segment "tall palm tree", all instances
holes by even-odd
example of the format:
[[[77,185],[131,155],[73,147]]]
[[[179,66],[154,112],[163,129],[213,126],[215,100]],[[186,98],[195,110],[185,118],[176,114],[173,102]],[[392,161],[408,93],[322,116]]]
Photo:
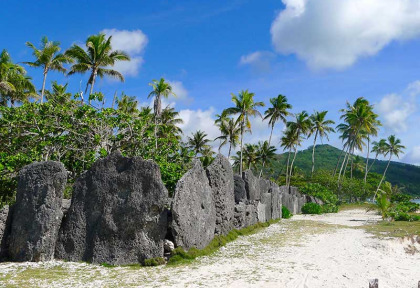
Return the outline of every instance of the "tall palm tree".
[[[50,70],[57,71],[64,73],[67,71],[62,64],[70,63],[74,60],[67,55],[59,53],[61,49],[60,46],[60,42],[56,41],[48,41],[48,39],[45,35],[41,40],[41,47],[38,49],[35,45],[30,42],[26,42],[26,45],[33,50],[33,55],[35,58],[35,62],[23,62],[32,67],[42,67],[43,71],[43,81],[41,93],[41,103],[43,103],[45,87],[47,75]]]
[[[368,119],[365,121],[368,123],[369,131],[364,131],[365,137],[367,140],[367,152],[365,169],[364,182],[366,185],[367,179],[368,170],[369,162],[370,144],[370,140],[372,136],[377,136],[379,128],[380,125],[381,127],[381,122],[377,119],[378,115],[372,111],[373,106],[370,106],[371,108],[369,112]]]
[[[207,144],[211,141],[205,137],[209,136],[204,132],[200,130],[199,130],[194,133],[192,133],[192,137],[188,136],[187,140],[189,148],[193,150],[196,156],[201,153],[201,155],[209,145]]]
[[[368,174],[369,172],[376,161],[379,155],[382,155],[384,152],[385,145],[386,143],[386,139],[380,139],[380,141],[378,142],[374,141],[373,143],[372,141],[372,148],[371,152],[374,153],[375,153],[375,158],[372,162],[368,170]]]
[[[162,78],[158,81],[159,80],[154,80],[148,85],[152,86],[153,90],[149,93],[148,98],[153,97],[155,97],[154,101],[154,105],[155,127],[155,147],[157,150],[157,129],[158,121],[159,121],[162,110],[161,105],[161,99],[162,97],[167,98],[171,95],[176,96],[174,92],[172,91],[172,87],[170,83],[166,82],[164,78]]]
[[[261,178],[265,164],[270,162],[274,157],[276,155],[275,153],[277,149],[273,146],[270,146],[268,142],[267,141],[261,142],[261,140],[258,144],[257,151],[257,155],[259,160],[262,161],[262,166],[259,177]]]
[[[229,144],[228,158],[230,157],[232,146],[234,149],[237,145],[239,140],[240,134],[240,129],[234,119],[230,118],[227,118],[218,124],[220,130],[222,135],[216,138],[215,140],[221,140],[221,142],[219,146],[219,153],[222,146],[226,145],[228,142]]]
[[[398,159],[400,153],[403,153],[403,149],[405,149],[405,146],[401,145],[401,143],[400,139],[396,138],[394,134],[388,137],[388,141],[384,143],[384,148],[383,152],[384,156],[390,155],[389,156],[388,162],[380,182],[378,186],[373,199],[375,199],[377,193],[381,186],[383,181],[385,178],[392,156],[395,155]]]
[[[288,121],[286,125],[289,130],[296,134],[296,140],[300,139],[301,136],[307,136],[310,131],[312,124],[308,114],[306,111],[302,111],[302,112],[295,115],[295,121]],[[294,161],[295,161],[297,153],[297,146],[296,144],[295,148],[293,160],[292,160],[290,168],[290,175],[289,179],[291,178]],[[299,145],[300,145],[301,140],[300,142],[299,140]]]
[[[280,120],[281,121],[286,125],[287,121],[286,117],[291,113],[287,110],[292,109],[292,105],[287,102],[287,97],[280,94],[276,98],[272,98],[271,97],[270,102],[272,106],[267,109],[264,113],[265,115],[264,120],[269,119],[269,124],[271,127],[270,138],[269,136],[268,146],[270,146],[273,132],[276,122]]]
[[[170,131],[175,134],[181,134],[182,132],[181,128],[178,125],[183,123],[183,121],[179,116],[179,112],[175,111],[175,108],[171,107],[168,106],[162,110],[161,117],[161,124],[166,127],[168,127],[169,131]]]
[[[302,141],[302,137],[290,129],[287,129],[284,135],[281,139],[280,143],[284,150],[288,149],[288,155],[286,169],[286,175],[285,179],[286,183],[286,185],[288,188],[290,184],[290,180],[289,171],[291,175],[292,168],[291,170],[290,166],[290,159],[292,151],[292,150],[296,151],[298,146],[300,146]]]
[[[258,146],[253,144],[245,144],[245,146],[243,152],[243,160],[246,165],[247,169],[251,169],[253,168],[255,169],[257,164],[259,160],[258,150]]]
[[[264,102],[254,102],[254,93],[252,93],[247,90],[242,90],[238,95],[232,94],[232,102],[236,106],[225,109],[223,113],[226,115],[233,115],[237,113],[238,117],[236,121],[239,125],[240,129],[240,151],[241,155],[240,160],[240,173],[242,176],[243,167],[243,163],[242,159],[243,155],[243,137],[245,132],[247,131],[251,132],[251,125],[249,117],[258,115],[258,116],[262,117],[260,112],[255,108],[264,106]]]
[[[118,110],[123,113],[130,114],[132,114],[136,112],[137,111],[138,101],[137,101],[135,96],[129,96],[127,95],[123,92],[121,96],[121,99],[117,99],[117,110]]]
[[[328,133],[335,132],[335,130],[331,127],[329,126],[334,124],[336,123],[332,120],[326,120],[325,118],[328,111],[324,111],[320,112],[316,111],[310,117],[311,123],[312,125],[309,132],[309,138],[313,133],[314,135],[314,139],[312,153],[312,162],[311,177],[313,176],[315,165],[315,150],[318,134],[321,139],[321,142],[324,137],[325,137],[329,142]]]
[[[72,93],[68,92],[67,91],[68,83],[64,84],[66,85],[61,85],[56,82],[58,81],[53,81],[52,84],[52,91],[46,90],[45,93],[46,99],[50,102],[56,104],[62,105],[66,103],[71,100]]]
[[[87,51],[75,44],[65,52],[65,55],[74,59],[76,63],[72,65],[68,74],[71,75],[77,73],[82,73],[91,72],[86,87],[85,94],[90,84],[90,91],[89,95],[93,93],[94,84],[98,75],[101,79],[105,76],[110,76],[118,79],[123,82],[124,78],[121,73],[108,67],[113,67],[117,61],[129,61],[130,59],[129,55],[123,51],[115,50],[113,52],[111,42],[112,36],[107,37],[102,33],[89,36],[86,42]]]

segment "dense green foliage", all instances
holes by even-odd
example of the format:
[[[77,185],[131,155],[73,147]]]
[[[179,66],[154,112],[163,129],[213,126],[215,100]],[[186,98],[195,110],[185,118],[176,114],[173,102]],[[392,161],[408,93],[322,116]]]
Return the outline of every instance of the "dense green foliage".
[[[305,214],[322,214],[323,212],[321,205],[320,205],[316,203],[311,203],[311,202],[309,203],[305,203],[302,207],[302,213]]]
[[[291,218],[293,215],[288,209],[288,208],[283,205],[282,206],[282,218],[287,219]]]

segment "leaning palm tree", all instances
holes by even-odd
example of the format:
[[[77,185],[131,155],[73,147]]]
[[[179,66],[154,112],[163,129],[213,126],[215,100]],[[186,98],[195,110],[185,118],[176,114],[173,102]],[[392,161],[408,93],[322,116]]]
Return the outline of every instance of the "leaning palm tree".
[[[122,93],[121,98],[122,99],[117,99],[117,110],[123,113],[130,114],[132,114],[136,112],[137,111],[138,101],[137,101],[135,96],[128,96],[124,93]]]
[[[202,154],[206,149],[209,145],[207,144],[211,141],[205,137],[208,135],[204,132],[200,130],[199,130],[194,133],[192,133],[192,137],[188,136],[187,140],[189,148],[193,150],[196,156],[201,153]]]
[[[325,118],[328,111],[324,111],[320,112],[316,111],[310,117],[311,123],[312,125],[309,132],[309,138],[313,133],[314,135],[314,139],[312,151],[312,162],[311,177],[313,176],[315,165],[315,150],[318,134],[321,139],[321,142],[324,137],[325,137],[329,142],[328,133],[332,132],[336,132],[335,131],[332,127],[329,126],[334,124],[336,123],[332,120],[326,120]]]
[[[52,84],[52,91],[46,90],[45,92],[46,100],[47,100],[52,103],[62,105],[70,101],[71,99],[72,94],[69,92],[67,92],[68,82],[64,85],[58,84],[57,81],[53,81]]]
[[[252,93],[247,90],[242,90],[238,95],[232,94],[232,102],[236,106],[225,109],[223,113],[225,115],[233,115],[235,114],[239,116],[236,121],[239,125],[240,129],[240,152],[241,156],[240,163],[240,173],[242,176],[243,167],[243,163],[242,159],[243,155],[243,137],[245,132],[247,131],[251,132],[251,125],[249,117],[258,115],[258,116],[262,117],[260,112],[255,108],[264,106],[264,102],[254,102],[254,93]]]
[[[158,121],[160,117],[162,111],[161,104],[161,99],[162,97],[167,98],[171,95],[176,96],[174,92],[172,91],[172,87],[170,83],[166,82],[164,78],[162,78],[158,81],[159,80],[154,80],[148,85],[152,86],[153,90],[149,93],[148,98],[153,97],[155,97],[154,101],[155,131],[154,129],[155,139],[155,147],[157,150],[157,129]]]
[[[240,129],[234,119],[228,118],[227,118],[218,124],[218,126],[222,135],[214,139],[216,140],[220,140],[221,142],[219,146],[219,153],[222,146],[226,145],[228,142],[229,144],[228,158],[230,158],[231,150],[231,149],[236,147],[238,143],[240,135]]]
[[[74,60],[68,55],[59,53],[61,49],[60,46],[60,42],[54,41],[48,41],[48,39],[45,35],[41,40],[41,47],[38,49],[35,45],[30,42],[26,42],[26,45],[33,50],[33,55],[35,58],[35,62],[23,62],[32,67],[41,67],[43,70],[43,82],[41,92],[41,103],[43,103],[45,88],[46,81],[47,75],[50,70],[65,73],[66,69],[64,68],[63,64],[70,63]]]
[[[262,163],[262,166],[259,177],[261,178],[265,164],[270,162],[274,157],[275,155],[276,149],[274,146],[270,146],[268,142],[267,141],[261,142],[261,140],[258,144],[257,151],[257,155],[259,159]]]
[[[87,50],[85,50],[81,47],[75,44],[65,52],[65,55],[74,59],[76,63],[72,65],[68,74],[71,75],[77,73],[84,73],[89,72],[90,74],[86,87],[85,94],[90,84],[90,91],[89,95],[92,94],[97,76],[101,78],[105,76],[110,76],[119,79],[120,81],[124,81],[123,75],[119,72],[110,68],[115,65],[116,62],[121,61],[129,61],[130,59],[127,53],[117,50],[112,50],[111,42],[112,36],[106,38],[105,34],[101,33],[99,35],[90,35],[86,41]]]
[[[297,150],[297,147],[301,144],[302,140],[302,137],[300,136],[294,131],[290,129],[287,129],[284,135],[281,139],[280,143],[284,150],[288,149],[288,155],[286,167],[286,172],[285,179],[286,185],[288,188],[290,183],[289,170],[292,171],[289,164],[290,164],[290,159],[292,151],[293,150]]]
[[[377,114],[373,112],[373,106],[368,106],[372,109],[370,109],[369,114],[366,120],[367,125],[368,129],[367,131],[363,131],[366,139],[367,141],[367,152],[365,169],[364,182],[366,186],[367,180],[369,162],[370,145],[370,141],[372,136],[377,136],[379,128],[382,124],[381,123],[378,119],[377,120],[378,116]]]
[[[280,120],[281,121],[286,125],[287,121],[286,117],[291,113],[287,110],[292,109],[292,105],[287,102],[287,97],[280,94],[276,98],[272,98],[271,97],[270,102],[272,106],[267,109],[264,114],[265,114],[264,120],[269,119],[269,124],[271,127],[270,138],[269,136],[268,146],[270,146],[273,132],[276,122]]]
[[[405,146],[401,145],[401,143],[400,139],[396,138],[395,135],[392,135],[388,137],[388,141],[384,143],[384,150],[383,152],[384,156],[390,155],[389,156],[389,157],[387,165],[384,171],[383,175],[375,193],[373,199],[375,199],[377,193],[381,186],[384,179],[393,155],[397,156],[398,159],[400,155],[398,154],[403,153],[403,149],[405,149]]]
[[[385,149],[386,139],[380,139],[380,141],[378,142],[374,141],[372,144],[372,148],[371,152],[374,153],[375,153],[375,158],[372,162],[368,170],[368,174],[372,167],[376,161],[378,157],[378,156],[383,154]]]

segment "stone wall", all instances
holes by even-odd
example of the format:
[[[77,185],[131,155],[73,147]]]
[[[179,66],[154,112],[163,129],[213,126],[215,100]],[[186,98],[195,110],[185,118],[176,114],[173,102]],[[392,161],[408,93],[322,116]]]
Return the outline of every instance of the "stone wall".
[[[16,205],[10,207],[6,206],[0,209],[0,260],[25,261],[46,261],[54,258],[70,261],[83,261],[95,263],[123,264],[142,263],[146,259],[164,256],[164,247],[174,247],[172,243],[187,250],[194,247],[200,249],[206,247],[216,235],[225,235],[234,228],[241,229],[258,223],[281,218],[283,204],[294,214],[300,213],[302,206],[308,202],[321,203],[313,197],[303,195],[294,187],[287,188],[256,176],[250,170],[244,171],[242,175],[234,175],[228,159],[219,154],[205,170],[198,160],[193,161],[192,167],[177,183],[173,199],[168,199],[168,193],[162,181],[158,165],[152,161],[144,160],[139,157],[127,158],[116,152],[95,162],[90,169],[80,176],[75,182],[71,200],[62,199],[66,178],[66,171],[61,163],[51,161],[34,163],[23,168],[18,177],[18,189]]]

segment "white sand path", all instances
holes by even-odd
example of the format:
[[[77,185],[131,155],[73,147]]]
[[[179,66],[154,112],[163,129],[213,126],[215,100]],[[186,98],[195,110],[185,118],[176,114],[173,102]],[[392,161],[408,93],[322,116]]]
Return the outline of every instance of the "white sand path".
[[[54,261],[46,263],[0,263],[0,287],[167,287],[275,287],[298,288],[326,287],[330,288],[345,287],[368,287],[368,279],[379,278],[379,288],[396,287],[417,287],[420,276],[420,252],[413,255],[405,253],[404,248],[408,243],[395,239],[381,240],[360,229],[355,229],[349,226],[356,226],[379,220],[379,216],[360,210],[350,210],[334,214],[311,216],[297,215],[290,219],[271,226],[256,234],[240,238],[229,244],[213,255],[201,258],[191,264],[175,267],[133,268],[126,267],[108,268],[89,264]]]

